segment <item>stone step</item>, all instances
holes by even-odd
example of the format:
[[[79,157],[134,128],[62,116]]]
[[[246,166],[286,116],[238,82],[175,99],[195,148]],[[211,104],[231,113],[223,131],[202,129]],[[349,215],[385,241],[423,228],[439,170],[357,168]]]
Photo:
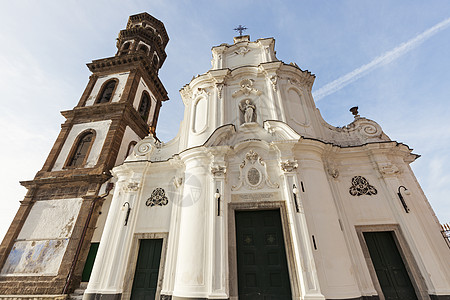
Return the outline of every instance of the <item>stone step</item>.
[[[88,282],[81,282],[79,288],[77,288],[71,295],[70,293],[69,299],[78,300],[82,300],[83,296],[88,284]]]

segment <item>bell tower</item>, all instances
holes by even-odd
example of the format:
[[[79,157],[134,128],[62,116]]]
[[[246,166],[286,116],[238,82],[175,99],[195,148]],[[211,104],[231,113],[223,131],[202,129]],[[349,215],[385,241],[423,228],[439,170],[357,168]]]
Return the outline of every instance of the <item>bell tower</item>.
[[[94,233],[101,236],[102,225],[98,223],[101,218],[106,218],[107,210],[102,208],[103,204],[111,200],[110,192],[114,186],[111,180],[110,170],[115,166],[121,164],[137,142],[149,134],[154,135],[162,102],[168,100],[167,92],[157,75],[166,58],[165,48],[169,39],[163,23],[147,13],[141,13],[129,17],[126,29],[120,31],[117,41],[117,52],[114,56],[93,61],[87,65],[92,74],[79,102],[72,110],[61,111],[66,119],[45,163],[33,180],[20,182],[29,189],[0,247],[0,295],[60,295],[69,293],[81,279],[81,275]]]

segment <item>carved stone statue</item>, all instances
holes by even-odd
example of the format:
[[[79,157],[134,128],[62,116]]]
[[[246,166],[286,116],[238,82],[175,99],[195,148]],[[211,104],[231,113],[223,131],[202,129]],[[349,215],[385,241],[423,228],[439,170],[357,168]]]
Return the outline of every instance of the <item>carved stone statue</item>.
[[[256,106],[251,103],[250,100],[246,100],[245,103],[240,103],[239,107],[242,112],[244,116],[244,123],[249,123],[254,122],[254,112],[256,108]]]

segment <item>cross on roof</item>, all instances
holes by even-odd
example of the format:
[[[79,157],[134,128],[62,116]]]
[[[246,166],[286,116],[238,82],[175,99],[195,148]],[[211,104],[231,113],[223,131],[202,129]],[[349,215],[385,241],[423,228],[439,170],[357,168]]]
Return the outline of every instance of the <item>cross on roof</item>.
[[[234,30],[239,32],[239,36],[242,36],[243,31],[247,30],[249,28],[244,27],[246,26],[239,25],[238,27],[234,29]]]

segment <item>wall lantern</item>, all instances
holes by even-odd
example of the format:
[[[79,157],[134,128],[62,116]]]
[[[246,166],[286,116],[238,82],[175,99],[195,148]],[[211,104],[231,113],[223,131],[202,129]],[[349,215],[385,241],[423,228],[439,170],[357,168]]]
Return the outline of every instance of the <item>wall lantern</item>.
[[[214,197],[217,201],[217,216],[220,216],[220,202],[221,194],[219,193],[219,189],[216,189],[216,192],[214,193]]]
[[[299,211],[300,213],[299,206],[297,200],[297,198],[300,192],[299,191],[295,184],[293,184],[293,188],[292,193],[293,191],[294,202],[297,214]]]
[[[124,211],[125,211],[126,207],[125,209],[125,206],[128,205],[127,212],[126,214],[124,226],[127,226],[128,221],[131,210],[131,208],[129,202],[125,202],[122,206],[121,210]]]
[[[406,213],[409,213],[410,210],[407,205],[401,193],[401,188],[405,189],[404,190],[404,194],[406,195],[410,195],[411,194],[410,191],[403,186],[399,186],[397,194],[404,208]]]

